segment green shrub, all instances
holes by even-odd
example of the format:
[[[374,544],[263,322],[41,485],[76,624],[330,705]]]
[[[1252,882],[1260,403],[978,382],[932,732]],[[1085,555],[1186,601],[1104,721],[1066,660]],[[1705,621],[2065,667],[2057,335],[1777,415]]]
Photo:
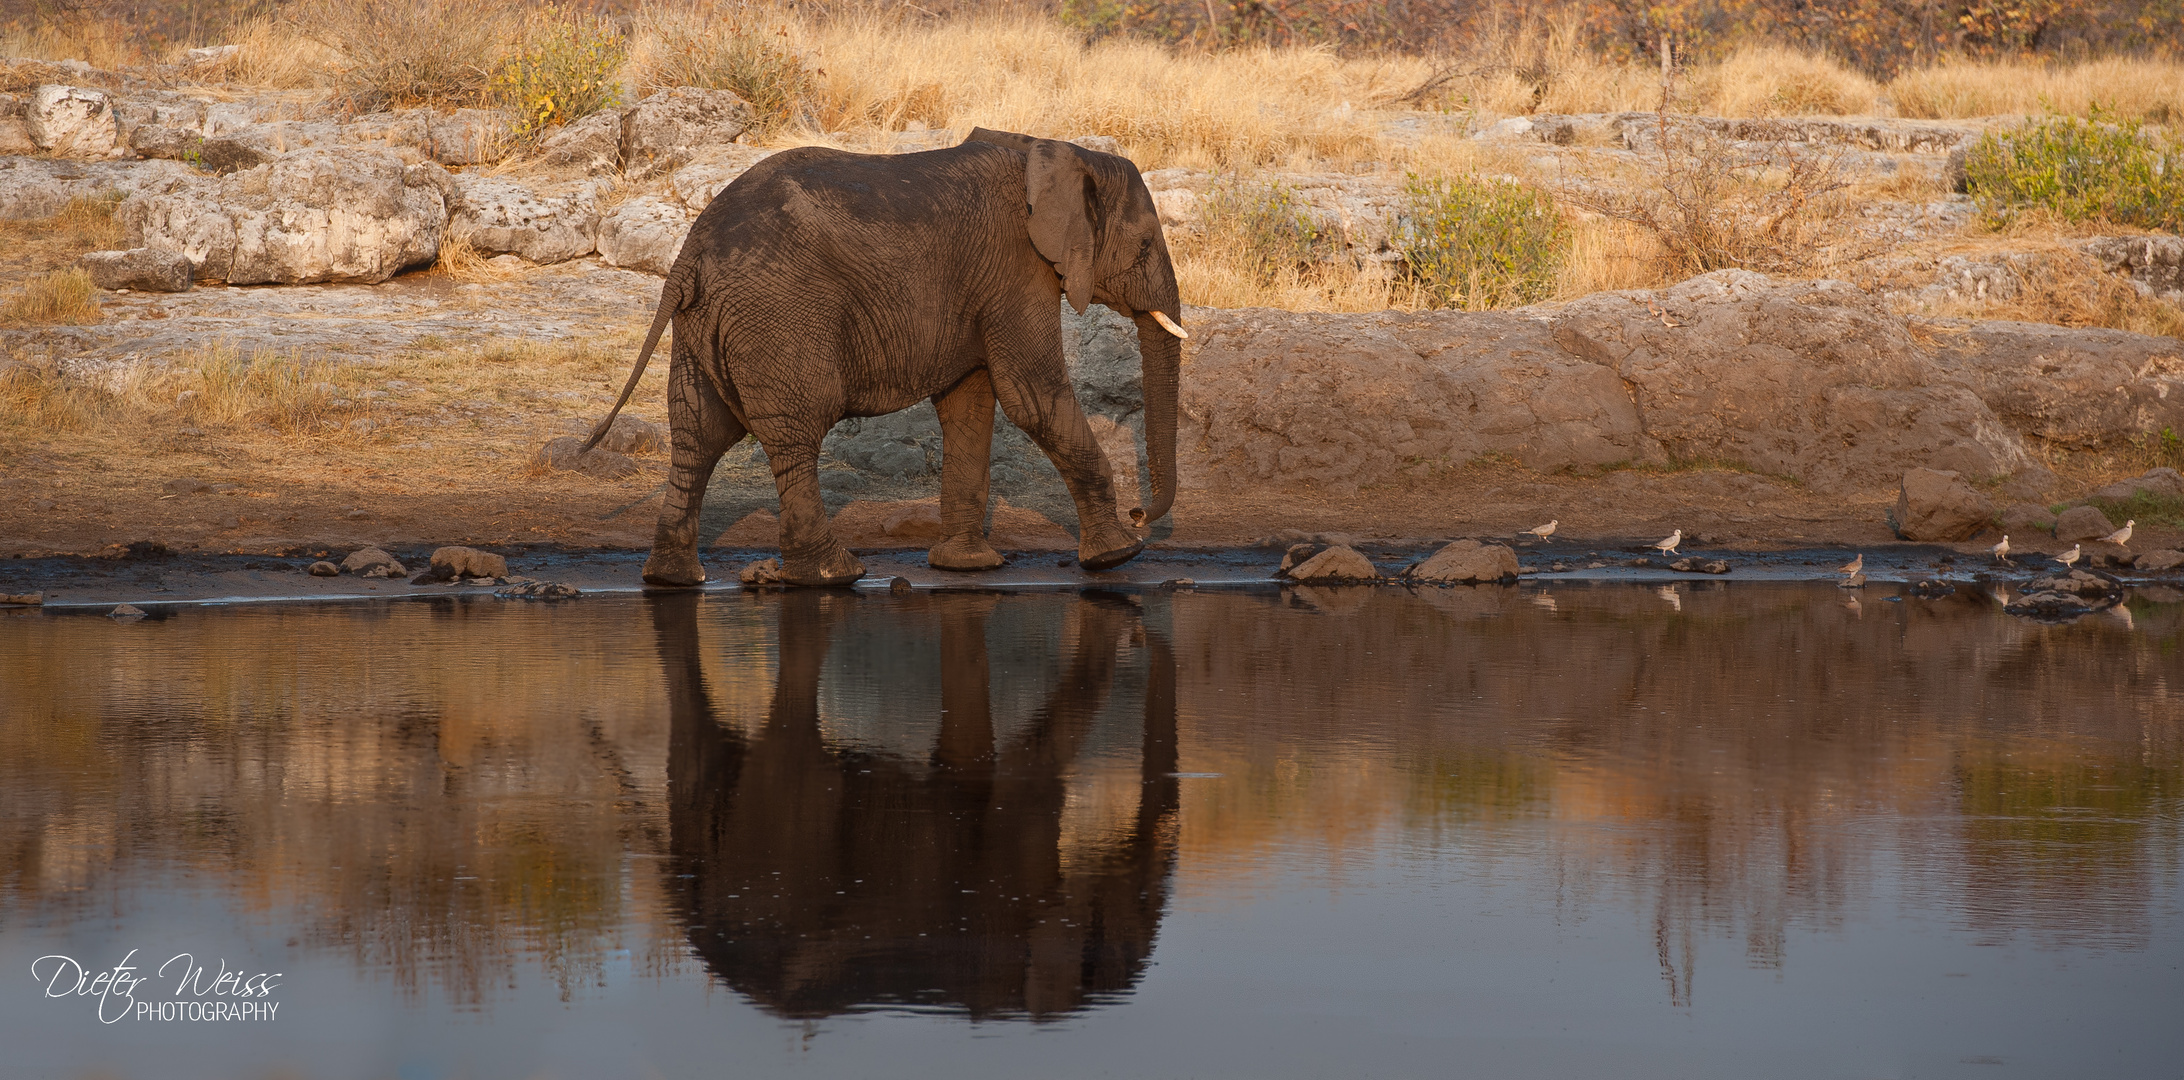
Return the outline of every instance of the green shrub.
[[[1395,241],[1408,277],[1430,306],[1475,310],[1522,305],[1550,298],[1554,290],[1556,273],[1569,245],[1568,234],[1549,194],[1515,181],[1469,176],[1427,178],[1407,174]]]
[[[652,24],[658,40],[643,79],[646,91],[682,86],[729,90],[751,104],[755,122],[762,130],[794,122],[805,99],[815,91],[814,76],[782,27],[767,28],[741,23],[716,24],[694,17],[660,16]]]
[[[2041,209],[2069,221],[2098,221],[2174,232],[2184,228],[2184,143],[2176,136],[2145,132],[2137,120],[2113,121],[2097,106],[2087,119],[2054,115],[2027,124],[2012,133],[1988,133],[1966,153],[1966,186],[1989,223],[1999,228],[2027,209]]]
[[[550,4],[532,14],[526,22],[521,43],[493,79],[493,95],[518,114],[512,131],[519,139],[533,136],[549,127],[569,122],[615,104],[620,94],[616,75],[627,53],[627,38],[611,23],[590,15],[572,15]]]
[[[1231,179],[1214,186],[1202,200],[1203,227],[1208,236],[1227,243],[1249,264],[1260,285],[1269,284],[1286,271],[1303,271],[1339,249],[1339,239],[1329,236],[1302,204],[1291,187],[1281,183]]]

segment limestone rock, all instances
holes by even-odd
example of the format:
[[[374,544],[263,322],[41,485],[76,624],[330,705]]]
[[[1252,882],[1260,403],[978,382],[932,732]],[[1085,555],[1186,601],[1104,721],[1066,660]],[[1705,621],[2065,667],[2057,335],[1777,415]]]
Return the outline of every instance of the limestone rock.
[[[599,444],[599,448],[620,454],[654,454],[666,452],[669,448],[668,433],[662,426],[635,416],[625,413],[618,414]]]
[[[82,162],[32,158],[0,157],[0,220],[33,220],[50,217],[62,211],[73,198],[97,199],[110,193],[162,192],[199,178],[195,171],[176,161],[126,162]]]
[[[1960,478],[1957,472],[1919,468],[1904,472],[1894,513],[1896,529],[1905,539],[1924,542],[1952,542],[1970,539],[1992,522],[1995,511],[1993,504]]]
[[[556,471],[572,471],[603,479],[616,479],[636,474],[640,471],[638,464],[623,454],[597,447],[587,451],[582,449],[588,437],[562,436],[549,440],[534,456],[534,463]]]
[[[664,276],[674,264],[694,217],[681,204],[650,196],[640,196],[618,206],[600,222],[596,250],[609,265],[640,270]]]
[[[1516,577],[1519,569],[1518,559],[1514,551],[1506,545],[1482,543],[1476,540],[1465,539],[1451,542],[1423,561],[1405,570],[1402,576],[1419,581],[1433,583],[1462,583],[1499,581]]]
[[[2115,531],[2115,526],[2099,509],[2089,506],[2078,506],[2067,509],[2058,517],[2055,528],[2055,537],[2063,543],[2077,543],[2104,538]]]
[[[775,151],[751,147],[731,145],[712,152],[702,159],[675,171],[671,178],[671,186],[677,197],[693,211],[703,211],[718,193],[758,162],[772,155]]]
[[[490,163],[501,159],[509,131],[510,119],[507,111],[494,109],[458,108],[446,114],[427,113],[427,148],[433,159],[443,165],[460,166]]]
[[[2083,243],[2085,252],[2100,260],[2108,272],[2125,274],[2156,296],[2173,303],[2184,302],[2184,239],[2176,236],[2142,235],[2091,238]]]
[[[321,560],[312,563],[308,568],[308,573],[313,576],[324,577],[331,577],[340,575],[342,571],[341,567],[329,561]]]
[[[2184,475],[2172,468],[2157,467],[2139,476],[2109,485],[2094,493],[2094,498],[2118,501],[2127,501],[2141,494],[2162,498],[2184,498]]]
[[[508,568],[504,556],[465,546],[444,546],[432,552],[430,574],[439,580],[448,580],[459,577],[490,578],[504,578],[508,576]]]
[[[1377,570],[1367,558],[1353,548],[1337,545],[1325,549],[1286,571],[1286,576],[1303,583],[1321,583],[1366,582],[1380,579]]]
[[[2140,553],[2133,563],[2134,568],[2143,572],[2157,572],[2170,570],[2184,565],[2184,550],[2162,550]]]
[[[260,166],[283,155],[284,150],[263,130],[253,128],[204,138],[198,141],[196,152],[202,167],[209,171],[222,175]]]
[[[622,114],[612,109],[595,112],[563,127],[545,139],[541,146],[544,164],[555,168],[579,170],[591,175],[612,174],[620,169]]]
[[[33,144],[41,151],[58,158],[101,159],[114,156],[120,144],[120,134],[108,93],[99,90],[51,84],[37,87],[29,99],[26,114],[26,127]]]
[[[557,263],[589,254],[594,250],[599,226],[599,184],[590,181],[538,191],[507,178],[462,174],[454,178],[457,196],[450,206],[450,233],[466,237],[475,250],[485,253],[513,253],[535,264]]]
[[[176,253],[149,248],[137,248],[124,251],[103,251],[87,253],[80,261],[97,287],[110,290],[126,289],[168,293],[189,291],[193,283],[193,269],[189,259]]]
[[[675,168],[710,150],[728,145],[752,123],[750,106],[731,91],[677,86],[651,94],[623,115],[621,124],[620,161],[624,173],[634,176]]]
[[[378,576],[397,576],[406,575],[406,568],[390,554],[376,547],[365,547],[351,553],[341,562],[339,570],[355,574],[364,574],[375,569],[391,569],[391,573]]]
[[[781,580],[781,569],[779,560],[774,557],[749,563],[739,572],[738,579],[744,585],[778,584]]]
[[[399,156],[388,150],[306,149],[226,177],[188,181],[162,193],[133,195],[117,206],[116,217],[144,245],[182,253],[198,266],[198,275],[238,283],[383,282],[404,268],[433,261],[447,222],[446,195],[454,185],[438,165],[405,166]]]

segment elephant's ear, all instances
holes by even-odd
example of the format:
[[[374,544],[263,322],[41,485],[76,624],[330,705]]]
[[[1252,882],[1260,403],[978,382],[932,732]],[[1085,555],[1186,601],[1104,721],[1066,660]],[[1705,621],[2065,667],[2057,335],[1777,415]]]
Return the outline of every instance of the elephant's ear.
[[[1029,209],[1029,232],[1036,249],[1060,271],[1071,307],[1081,315],[1091,303],[1097,235],[1093,214],[1097,201],[1096,181],[1070,144],[1037,139],[1027,151],[1026,198]]]

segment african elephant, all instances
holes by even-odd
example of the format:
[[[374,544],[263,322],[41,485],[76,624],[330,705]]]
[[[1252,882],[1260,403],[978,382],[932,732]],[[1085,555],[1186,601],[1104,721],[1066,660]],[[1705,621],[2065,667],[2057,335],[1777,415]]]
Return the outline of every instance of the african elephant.
[[[671,481],[643,578],[655,585],[694,585],[706,579],[697,556],[700,502],[719,456],[750,432],[770,458],[779,494],[783,579],[794,584],[838,585],[856,581],[864,567],[831,533],[817,482],[822,438],[842,418],[883,415],[932,398],[942,422],[942,538],[928,553],[933,567],[954,570],[991,569],[1003,561],[984,536],[994,403],[1041,447],[1059,470],[1076,504],[1082,566],[1104,570],[1133,558],[1145,542],[1118,519],[1107,459],[1092,435],[1067,376],[1058,311],[1063,292],[1078,313],[1096,301],[1134,319],[1141,347],[1152,507],[1130,511],[1138,527],[1163,518],[1173,502],[1181,308],[1173,268],[1151,196],[1130,160],[1060,142],[978,128],[958,147],[903,155],[866,155],[804,147],[769,157],[720,192],[696,220],[665,283],[656,316],[622,396],[591,437],[595,445],[636,385],[665,327],[674,325],[669,394],[672,448]]]

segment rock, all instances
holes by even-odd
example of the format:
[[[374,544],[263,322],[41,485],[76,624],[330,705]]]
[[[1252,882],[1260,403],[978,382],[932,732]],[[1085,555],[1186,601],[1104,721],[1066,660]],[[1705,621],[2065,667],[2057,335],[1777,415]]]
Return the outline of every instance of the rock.
[[[1307,542],[1294,544],[1288,547],[1276,572],[1276,576],[1287,576],[1293,569],[1302,564],[1328,546],[1323,544]]]
[[[284,150],[276,146],[269,134],[261,129],[252,128],[201,139],[196,148],[200,165],[208,171],[223,175],[263,165],[281,156]]]
[[[2021,434],[2073,446],[2095,446],[2157,434],[2166,426],[2184,430],[2184,367],[2174,359],[2180,351],[2176,339],[2145,336],[2118,330],[2067,327],[2010,321],[1975,322],[1959,333],[1943,334],[1932,352],[1936,380],[1961,384],[1979,396],[2005,426]],[[1993,475],[1991,470],[1963,468],[1971,476]]]
[[[2096,491],[2091,497],[2119,502],[2128,501],[2143,494],[2159,498],[2184,498],[2184,475],[2172,468],[2156,467],[2138,477],[2111,484]]]
[[[1961,479],[1957,472],[1918,468],[1903,473],[1894,514],[1896,532],[1906,539],[1923,542],[1954,542],[1970,539],[1991,523],[1995,515],[1994,504]]]
[[[721,533],[713,542],[715,546],[736,547],[777,547],[779,543],[779,529],[778,518],[772,510],[762,508],[753,511]]]
[[[1344,546],[1332,546],[1284,572],[1287,576],[1299,582],[1321,584],[1376,581],[1380,579],[1377,570],[1367,558],[1352,548]]]
[[[749,563],[739,572],[738,579],[745,586],[780,583],[781,571],[779,560],[774,557]]]
[[[1451,542],[1420,563],[1406,569],[1401,576],[1414,580],[1433,583],[1457,583],[1499,581],[1514,578],[1520,568],[1514,550],[1502,544],[1486,544],[1475,540],[1465,539]]]
[[[193,268],[189,259],[179,254],[145,247],[122,251],[99,251],[85,254],[80,261],[98,287],[109,290],[128,289],[142,291],[175,293],[188,291],[193,286]]]
[[[666,452],[669,448],[668,431],[660,425],[626,413],[618,414],[599,444],[600,448],[620,454],[653,454]]]
[[[443,581],[459,577],[488,578],[504,578],[508,576],[508,567],[503,556],[464,546],[444,546],[432,552],[429,575]]]
[[[122,604],[115,607],[108,613],[108,617],[118,620],[138,620],[146,617],[147,613],[141,609],[129,604]]]
[[[945,534],[937,499],[910,502],[888,515],[883,525],[885,535],[892,538],[927,544],[938,541]]]
[[[2048,622],[2065,622],[2112,605],[2098,602],[2090,603],[2074,593],[2057,591],[2025,592],[2003,608],[2006,613]]]
[[[2172,303],[2184,303],[2184,237],[2157,235],[2095,237],[2084,242],[2083,249],[2101,262],[2108,272],[2125,274],[2155,296]]]
[[[43,591],[20,594],[0,594],[0,606],[41,606],[44,601]]]
[[[604,479],[616,479],[636,474],[641,470],[636,462],[623,454],[595,447],[588,451],[582,449],[588,437],[562,436],[547,441],[534,457],[534,463],[556,471],[572,471]]]
[[[561,169],[576,169],[591,175],[610,174],[619,171],[622,133],[622,114],[612,109],[595,112],[563,127],[545,139],[541,146],[544,164]]]
[[[2000,525],[2002,532],[2008,535],[2023,536],[2038,532],[2052,532],[2055,524],[2055,515],[2043,506],[2031,503],[2020,503],[2003,510],[2000,517]]]
[[[0,220],[37,220],[59,214],[72,199],[99,199],[112,193],[161,192],[200,177],[195,171],[178,162],[82,162],[32,158],[0,158]]]
[[[308,568],[308,573],[313,576],[326,577],[331,577],[340,575],[342,571],[341,567],[329,561],[321,560],[312,563]]]
[[[33,144],[40,150],[54,157],[80,159],[102,159],[114,156],[120,144],[120,134],[108,94],[102,91],[63,85],[44,85],[36,88],[29,101],[26,112],[26,128]]]
[[[459,108],[445,114],[427,113],[428,151],[434,160],[442,165],[463,166],[490,163],[501,158],[509,134],[510,120],[508,112],[495,109]]]
[[[2160,550],[2140,553],[2133,562],[2134,569],[2144,572],[2155,572],[2171,570],[2184,565],[2184,550]]]
[[[676,87],[654,93],[623,114],[620,135],[620,161],[623,172],[636,177],[682,165],[705,152],[728,145],[752,123],[750,105],[730,91],[689,87]]]
[[[2104,538],[2115,531],[2115,527],[2099,509],[2088,506],[2076,506],[2064,510],[2055,523],[2055,537],[2063,543],[2076,543]]]
[[[772,155],[776,151],[744,146],[727,146],[713,152],[703,159],[676,170],[671,177],[671,186],[677,197],[692,211],[703,211],[718,193],[757,163]]]
[[[2024,589],[2028,592],[2061,592],[2079,595],[2103,595],[2120,589],[2120,583],[2104,575],[2074,569],[2067,573],[2038,578],[2027,583]]]
[[[224,61],[236,55],[240,50],[240,46],[235,44],[192,48],[185,51],[182,62],[191,66],[214,64]]]
[[[446,197],[455,190],[451,177],[437,165],[406,166],[391,150],[306,149],[224,178],[191,180],[163,193],[132,195],[117,207],[116,216],[143,245],[184,254],[197,266],[199,276],[239,283],[383,282],[408,267],[432,262],[447,224]]]
[[[641,196],[629,200],[609,212],[600,222],[596,247],[603,260],[610,265],[640,270],[664,276],[674,264],[694,217],[678,203],[651,196]]]
[[[1670,569],[1680,572],[1702,573],[1719,575],[1728,573],[1731,568],[1727,561],[1716,559],[1704,559],[1697,557],[1687,557],[1670,563]]]
[[[536,264],[558,263],[590,254],[595,249],[600,219],[598,182],[588,181],[537,191],[508,178],[464,174],[454,177],[457,197],[450,205],[449,233],[465,237],[473,248],[483,253],[512,253]]]
[[[24,104],[16,95],[0,93],[0,156],[28,156],[38,153],[38,148],[30,135]]]
[[[392,572],[376,576],[397,576],[406,574],[406,568],[390,554],[376,547],[365,547],[352,552],[340,563],[339,570],[356,574],[365,574],[375,569],[387,570]]]
[[[495,595],[506,598],[519,598],[552,601],[573,598],[581,595],[581,591],[575,587],[562,583],[531,581],[519,581],[497,590]]]
[[[890,579],[889,586],[890,593],[895,596],[902,596],[910,594],[915,586],[907,577],[897,576]]]

